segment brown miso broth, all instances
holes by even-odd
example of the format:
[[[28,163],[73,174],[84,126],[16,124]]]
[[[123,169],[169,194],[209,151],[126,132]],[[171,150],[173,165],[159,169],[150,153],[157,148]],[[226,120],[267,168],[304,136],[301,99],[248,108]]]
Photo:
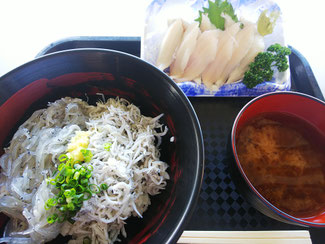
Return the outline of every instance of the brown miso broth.
[[[245,123],[239,133],[236,145],[239,160],[249,180],[262,196],[279,209],[295,217],[302,218],[306,218],[315,216],[325,211],[325,136],[318,132],[317,129],[305,121],[290,115],[283,113],[265,113]]]

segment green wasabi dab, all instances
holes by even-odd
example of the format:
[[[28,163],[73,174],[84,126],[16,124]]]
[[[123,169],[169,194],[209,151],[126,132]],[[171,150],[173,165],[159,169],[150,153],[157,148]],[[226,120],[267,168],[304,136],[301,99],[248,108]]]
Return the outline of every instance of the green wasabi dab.
[[[264,36],[272,33],[276,24],[276,22],[279,16],[280,16],[280,12],[278,11],[272,11],[267,17],[267,14],[268,10],[264,10],[260,15],[257,24],[257,29],[260,35]]]

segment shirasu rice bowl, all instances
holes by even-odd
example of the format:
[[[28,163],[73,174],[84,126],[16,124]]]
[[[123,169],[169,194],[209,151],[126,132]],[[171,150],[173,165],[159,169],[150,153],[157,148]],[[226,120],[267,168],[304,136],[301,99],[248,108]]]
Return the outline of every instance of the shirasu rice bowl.
[[[139,108],[124,99],[109,99],[94,106],[76,98],[66,97],[49,104],[48,108],[36,111],[29,119],[22,124],[14,135],[8,148],[4,149],[5,153],[0,158],[1,171],[0,176],[0,211],[10,216],[10,229],[0,241],[27,243],[42,243],[55,239],[59,234],[72,236],[70,243],[112,243],[118,240],[119,233],[126,237],[126,232],[124,228],[125,222],[129,216],[141,217],[150,204],[149,195],[159,194],[166,186],[169,176],[167,172],[168,165],[160,160],[159,146],[161,142],[161,137],[167,133],[167,127],[158,122],[162,115],[153,118],[142,115]],[[58,201],[58,183],[54,181],[54,177],[58,175],[58,169],[62,167],[60,159],[62,155],[72,158],[81,158],[71,165],[76,169],[92,169],[88,181],[89,186],[106,186],[93,194],[87,195],[89,199],[79,202],[80,207],[68,221],[49,221],[50,216],[61,216]],[[90,152],[92,157],[85,161],[86,156],[79,153],[83,150]],[[49,199],[55,199],[54,204],[47,208]],[[66,197],[67,203],[70,198]]]

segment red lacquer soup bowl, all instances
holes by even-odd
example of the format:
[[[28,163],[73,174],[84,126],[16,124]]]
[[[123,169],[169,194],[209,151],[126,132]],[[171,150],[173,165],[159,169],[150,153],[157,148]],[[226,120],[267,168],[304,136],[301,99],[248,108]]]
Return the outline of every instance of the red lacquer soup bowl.
[[[325,227],[325,106],[324,102],[311,96],[295,92],[274,92],[257,97],[244,106],[235,119],[231,134],[231,147],[234,160],[232,170],[234,180],[240,191],[255,208],[266,215],[275,219],[286,223],[304,226]]]

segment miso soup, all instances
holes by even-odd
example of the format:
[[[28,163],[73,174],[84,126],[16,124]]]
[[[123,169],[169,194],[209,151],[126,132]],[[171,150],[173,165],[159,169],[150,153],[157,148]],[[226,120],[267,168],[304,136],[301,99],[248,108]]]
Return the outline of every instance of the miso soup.
[[[248,178],[253,185],[262,196],[279,209],[295,217],[302,218],[306,218],[315,216],[325,211],[325,137],[311,125],[304,121],[290,115],[282,113],[265,113],[247,122],[239,132],[236,144],[237,152],[240,162]]]

